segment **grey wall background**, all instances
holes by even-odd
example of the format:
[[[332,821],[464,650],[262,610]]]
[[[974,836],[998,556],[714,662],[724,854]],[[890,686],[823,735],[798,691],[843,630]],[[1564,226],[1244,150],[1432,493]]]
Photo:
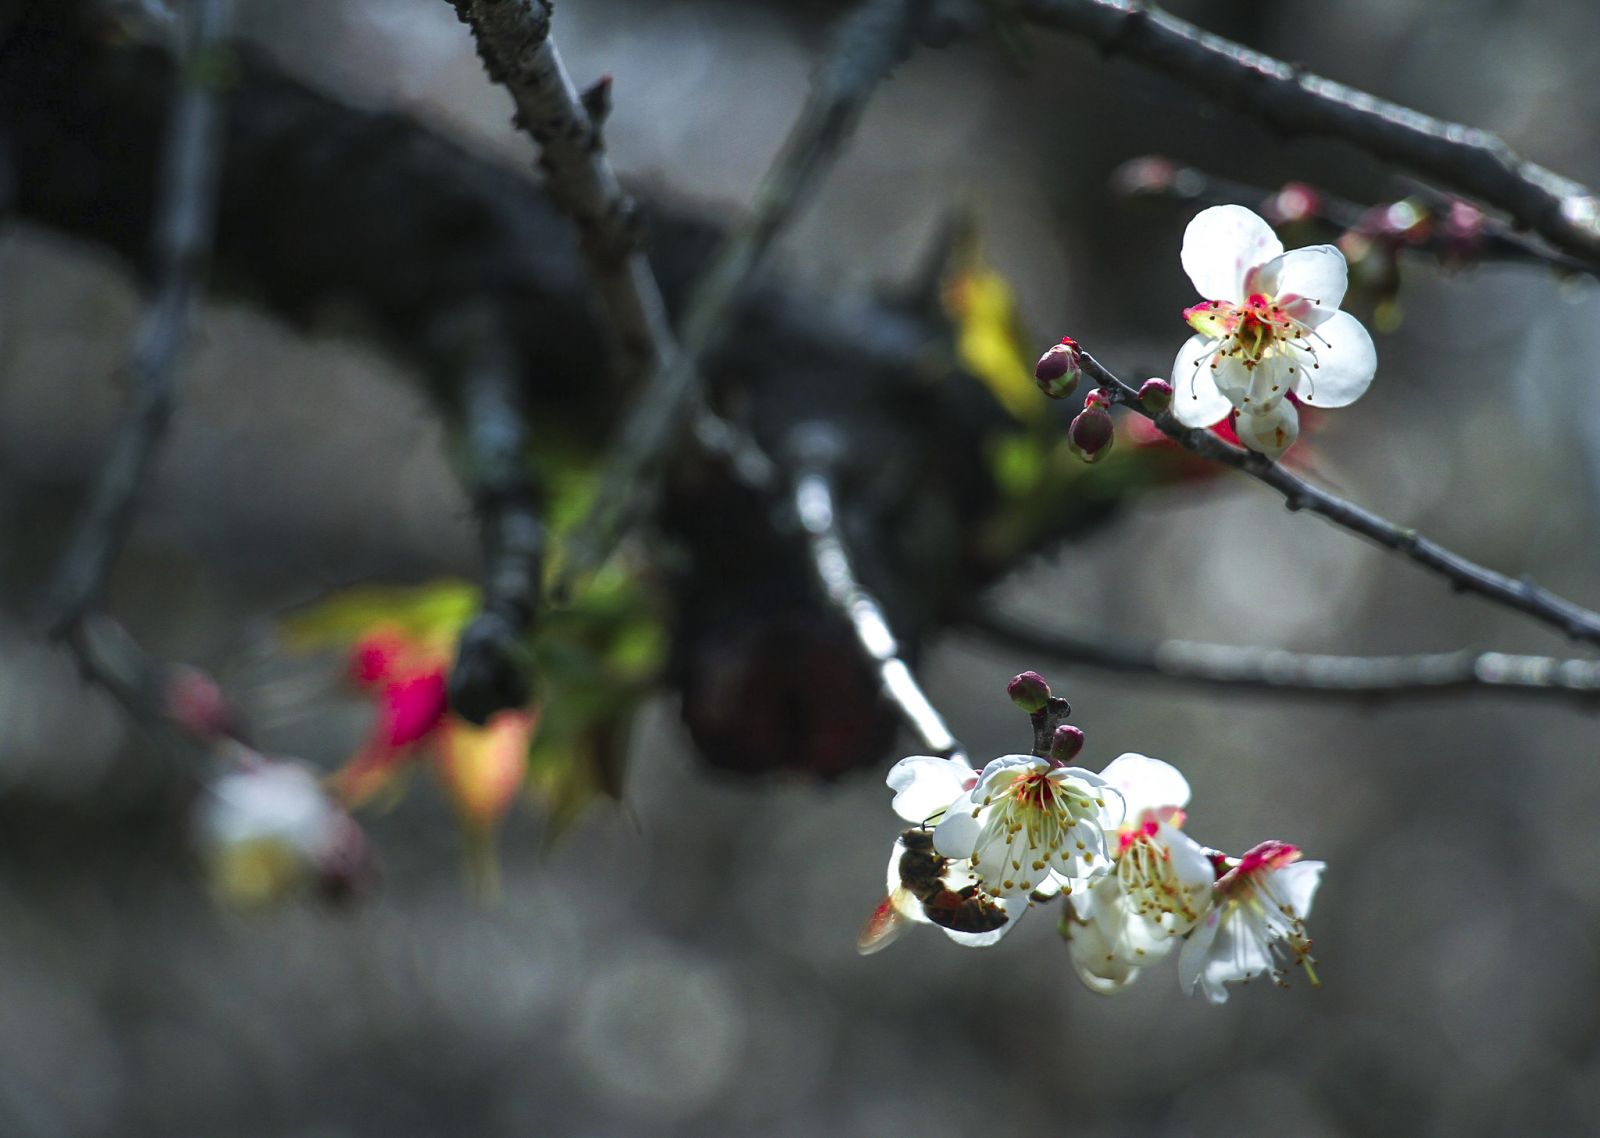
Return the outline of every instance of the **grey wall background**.
[[[1194,783],[1193,832],[1227,849],[1282,836],[1330,863],[1314,919],[1325,988],[1248,986],[1221,1010],[1181,997],[1170,965],[1113,1001],[1079,989],[1048,918],[1035,917],[993,952],[964,952],[929,934],[860,960],[852,938],[877,897],[895,821],[875,773],[830,786],[727,782],[698,768],[665,701],[641,731],[623,811],[599,810],[547,855],[528,815],[507,828],[505,902],[480,909],[461,885],[446,813],[425,790],[369,825],[387,866],[379,894],[346,915],[307,907],[243,917],[210,906],[183,841],[183,786],[58,655],[24,635],[27,605],[121,401],[107,382],[137,311],[126,268],[44,231],[0,230],[0,913],[0,1132],[9,1135],[863,1135],[1469,1135],[1590,1132],[1600,1103],[1600,745],[1591,713],[1487,697],[1368,708],[1228,697],[1047,669],[1076,705],[1094,767],[1131,748],[1176,761]],[[238,306],[206,309],[172,446],[116,584],[115,607],[157,652],[211,666],[245,699],[270,748],[332,767],[362,734],[365,711],[331,692],[324,669],[273,652],[270,614],[325,588],[375,575],[395,581],[472,571],[473,535],[427,408],[390,361],[337,334],[306,339]],[[1040,332],[1090,337],[1133,372],[1163,372],[1182,337],[1181,211],[1127,210],[1108,200],[1104,178],[1121,159],[1158,150],[1266,184],[1305,176],[1357,197],[1383,194],[1383,173],[1347,149],[1272,140],[1132,67],[1042,36],[1021,70],[989,43],[920,54],[883,92],[834,178],[785,242],[791,271],[843,290],[902,278],[951,203],[970,202]],[[1595,603],[1600,441],[1600,288],[1511,267],[1448,275],[1418,266],[1371,393],[1320,434],[1316,472],[1349,495],[1494,565]],[[1558,641],[1282,506],[1256,486],[1227,481],[1207,492],[1165,494],[1093,545],[1029,565],[999,591],[1005,607],[1043,622],[1326,651],[1388,652],[1464,646],[1562,652]],[[1585,3],[1180,5],[1181,14],[1374,92],[1498,131],[1531,157],[1593,184],[1600,179],[1600,91],[1588,79],[1600,11]],[[794,113],[832,6],[605,1],[561,6],[563,48],[579,76],[616,75],[612,158],[646,185],[719,208],[745,202]],[[351,99],[408,111],[519,165],[529,157],[448,7],[436,0],[256,0],[243,6],[248,33],[309,79]],[[1032,660],[951,638],[931,653],[928,686],[977,754],[1014,750],[1021,737],[1000,685]]]

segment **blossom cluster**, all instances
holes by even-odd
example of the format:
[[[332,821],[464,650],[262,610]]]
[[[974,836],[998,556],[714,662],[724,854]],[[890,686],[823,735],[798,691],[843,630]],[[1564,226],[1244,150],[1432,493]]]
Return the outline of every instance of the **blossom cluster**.
[[[1282,983],[1285,963],[1302,966],[1313,984],[1317,983],[1305,924],[1324,866],[1283,841],[1265,841],[1235,858],[1202,846],[1183,830],[1191,791],[1183,774],[1166,761],[1135,753],[1122,754],[1098,773],[1063,762],[1057,757],[1013,754],[995,758],[978,771],[961,758],[914,756],[899,761],[887,776],[895,811],[912,825],[896,842],[888,867],[888,894],[862,932],[860,951],[876,952],[911,924],[934,924],[958,944],[977,947],[996,943],[1031,909],[1064,895],[1061,925],[1077,976],[1096,993],[1115,994],[1176,948],[1181,986],[1218,1004],[1228,999],[1226,984],[1265,974]]]

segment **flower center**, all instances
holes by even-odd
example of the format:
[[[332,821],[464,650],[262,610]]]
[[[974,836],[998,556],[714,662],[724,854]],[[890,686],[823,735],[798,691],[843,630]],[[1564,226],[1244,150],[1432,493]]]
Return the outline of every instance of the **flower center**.
[[[1052,777],[1059,769],[1030,769],[984,799],[974,814],[989,808],[992,812],[983,830],[992,838],[980,840],[970,862],[980,875],[987,874],[1008,892],[1016,887],[1032,889],[1051,865],[1071,877],[1078,860],[1090,862],[1103,852],[1103,846],[1090,847],[1091,834],[1078,828],[1085,823],[1095,824],[1105,801],[1092,788],[1071,777]],[[990,865],[991,840],[996,838],[1001,851],[999,864]]]
[[[1281,344],[1291,344],[1308,349],[1307,330],[1289,315],[1286,309],[1273,298],[1260,293],[1253,293],[1241,305],[1214,299],[1184,310],[1185,320],[1198,332],[1218,342],[1214,354],[1235,357],[1249,370],[1258,365],[1268,352]]]
[[[1192,926],[1200,917],[1185,890],[1173,864],[1170,848],[1159,840],[1159,825],[1151,820],[1136,828],[1125,828],[1119,836],[1120,851],[1117,866],[1117,874],[1124,893],[1134,911],[1149,919],[1157,919],[1163,914],[1177,916]]]
[[[1016,779],[1007,792],[1007,800],[1002,808],[1003,823],[1009,833],[1028,832],[1031,845],[1054,849],[1060,847],[1068,831],[1079,822],[1096,816],[1097,801],[1071,780],[1050,779],[1048,771],[1032,771]]]

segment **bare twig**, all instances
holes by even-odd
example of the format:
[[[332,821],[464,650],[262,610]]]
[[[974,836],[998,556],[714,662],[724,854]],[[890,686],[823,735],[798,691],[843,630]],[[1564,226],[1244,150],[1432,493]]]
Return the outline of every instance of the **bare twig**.
[[[1143,407],[1137,391],[1084,351],[1082,358],[1083,373],[1112,398],[1151,420],[1166,435],[1195,454],[1245,472],[1282,494],[1290,510],[1306,509],[1403,556],[1448,580],[1457,591],[1476,593],[1562,631],[1574,639],[1600,646],[1600,614],[1560,597],[1526,579],[1515,580],[1485,568],[1427,538],[1303,480],[1264,456],[1228,443],[1209,430],[1185,428],[1169,411],[1153,414]]]
[[[866,0],[837,27],[830,50],[817,69],[809,98],[760,185],[749,215],[725,242],[691,296],[685,321],[684,343],[691,354],[701,357],[717,348],[734,307],[755,277],[773,242],[824,177],[880,82],[908,54],[925,3],[914,0]]]
[[[859,584],[837,523],[831,481],[819,466],[802,465],[793,487],[793,505],[807,537],[814,572],[833,608],[849,621],[864,655],[878,671],[882,689],[927,754],[965,758],[965,752],[919,685],[900,653],[900,648],[878,602]]]
[[[604,153],[600,122],[609,103],[608,80],[581,95],[567,72],[550,30],[550,0],[451,0],[461,20],[470,26],[488,74],[510,92],[517,107],[517,121],[537,145],[551,196],[576,224],[589,272],[599,289],[621,349],[621,372],[630,389],[647,377],[619,431],[591,511],[578,526],[554,591],[558,598],[569,593],[573,582],[608,557],[619,533],[650,498],[649,478],[690,408],[698,404],[697,354],[682,351],[669,323],[659,286],[645,256],[635,203],[623,190]],[[738,470],[768,477],[764,456],[732,427],[708,415],[698,434],[703,443],[734,459]]]
[[[695,370],[721,346],[735,308],[755,278],[773,242],[824,175],[878,84],[909,49],[923,0],[867,0],[839,25],[831,50],[818,69],[808,101],[760,186],[750,216],[729,236],[690,295],[683,324],[681,353],[662,358],[647,388],[639,394],[610,459],[592,510],[575,531],[567,581],[589,571],[609,554],[621,532],[648,504],[649,473],[659,464],[686,414],[694,409],[697,442],[712,452],[728,455],[743,480],[759,488],[773,484],[772,465],[739,429],[707,413]]]
[[[1335,698],[1373,700],[1490,690],[1549,699],[1569,699],[1592,707],[1600,697],[1600,661],[1469,651],[1388,656],[1351,656],[1295,653],[1282,650],[1174,640],[1137,642],[1102,633],[1083,634],[1041,629],[1035,624],[987,612],[972,620],[972,628],[1007,646],[1083,667],[1223,688]]]
[[[472,28],[478,52],[491,79],[509,91],[517,108],[516,123],[535,141],[551,198],[574,220],[590,273],[600,292],[620,345],[623,377],[633,381],[676,355],[676,346],[658,285],[643,252],[643,236],[634,201],[624,192],[603,150],[600,122],[592,115],[569,75],[550,32],[551,0],[451,0],[461,20]]]
[[[1533,229],[1553,246],[1582,261],[1593,272],[1600,263],[1600,200],[1590,188],[1522,158],[1497,136],[1478,129],[1443,121],[1320,77],[1200,29],[1139,0],[1005,0],[1025,17],[1086,39],[1108,53],[1118,53],[1141,62],[1287,134],[1318,135],[1338,138],[1506,213],[1517,225]]]
[[[230,23],[231,0],[195,0],[189,9],[184,66],[173,98],[158,193],[150,283],[151,295],[140,321],[126,369],[133,388],[132,401],[56,571],[46,604],[51,632],[60,637],[102,600],[111,568],[128,534],[137,502],[172,415],[176,366],[187,336],[194,300],[202,289],[212,239],[223,119],[218,90],[225,77],[221,54]]]
[[[1393,240],[1400,249],[1427,255],[1447,265],[1465,262],[1492,261],[1546,266],[1566,272],[1592,272],[1590,265],[1513,231],[1506,223],[1483,214],[1471,208],[1475,224],[1469,233],[1453,233],[1442,223],[1417,227],[1424,232],[1394,233]],[[1126,163],[1114,178],[1127,194],[1164,198],[1176,202],[1205,205],[1244,203],[1268,203],[1263,211],[1277,225],[1271,206],[1293,187],[1275,191],[1228,179],[1160,157],[1151,156]],[[1364,232],[1373,219],[1403,203],[1368,207],[1318,188],[1305,186],[1304,214],[1298,215],[1340,231]],[[1414,183],[1422,211],[1415,214],[1417,221],[1437,217],[1447,221],[1451,203],[1459,200]],[[1383,239],[1384,233],[1369,234]]]
[[[450,679],[451,707],[466,719],[483,724],[497,711],[526,705],[532,692],[531,663],[526,640],[538,617],[545,533],[538,511],[539,493],[530,469],[530,430],[514,343],[486,306],[459,312],[440,333],[452,342],[446,354],[459,362],[453,378],[461,396],[467,481],[478,517],[483,555],[483,600],[479,613],[462,633]]]

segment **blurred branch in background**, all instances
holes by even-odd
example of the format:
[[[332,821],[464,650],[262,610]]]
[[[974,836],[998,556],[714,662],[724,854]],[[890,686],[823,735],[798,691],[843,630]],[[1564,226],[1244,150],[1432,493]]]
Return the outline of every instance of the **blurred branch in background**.
[[[1294,653],[1285,650],[1215,644],[1173,639],[1139,642],[1100,632],[1089,634],[1040,629],[1036,624],[988,612],[972,620],[971,628],[1009,649],[1035,653],[1070,665],[1227,689],[1368,701],[1491,690],[1552,700],[1569,700],[1590,708],[1600,703],[1600,661],[1469,651],[1388,656],[1356,656]]]
[[[1600,645],[1600,615],[1525,580],[1515,580],[1481,566],[1406,527],[1402,527],[1298,477],[1265,456],[1228,443],[1210,430],[1185,428],[1170,411],[1153,412],[1144,406],[1138,391],[1104,367],[1086,351],[1081,353],[1082,372],[1115,402],[1121,403],[1152,421],[1163,433],[1194,454],[1247,473],[1282,494],[1290,511],[1307,509],[1446,578],[1457,591],[1476,593],[1562,631],[1574,639]]]
[[[1520,157],[1502,139],[1486,131],[1438,119],[1323,78],[1200,29],[1139,0],[1003,0],[1006,6],[1035,22],[1067,32],[1094,43],[1106,54],[1121,54],[1160,71],[1283,133],[1336,137],[1507,213],[1518,226],[1531,228],[1558,249],[1579,260],[1591,274],[1600,269],[1600,200],[1590,188]]]
[[[532,667],[526,640],[537,620],[546,533],[538,511],[539,492],[531,472],[531,429],[512,339],[503,333],[491,308],[467,308],[458,314],[453,336],[460,365],[454,378],[461,393],[467,483],[478,518],[483,559],[483,596],[478,614],[462,631],[449,680],[450,705],[467,720],[483,725],[497,711],[526,705],[532,693]]]
[[[1125,162],[1112,178],[1120,193],[1200,206],[1258,202],[1259,211],[1276,226],[1309,220],[1339,233],[1344,247],[1346,235],[1394,244],[1395,249],[1424,254],[1447,266],[1494,261],[1547,266],[1565,272],[1590,272],[1590,264],[1517,234],[1505,222],[1489,217],[1468,202],[1415,183],[1404,199],[1367,206],[1305,183],[1291,182],[1276,191],[1233,180],[1156,155]],[[1345,248],[1346,257],[1355,261],[1352,249]]]
[[[609,556],[621,534],[649,506],[650,482],[687,411],[696,409],[696,440],[710,451],[731,456],[735,472],[758,489],[772,483],[772,473],[759,448],[732,425],[706,412],[695,368],[725,344],[736,307],[745,300],[772,244],[828,169],[881,79],[907,54],[924,5],[923,0],[869,0],[845,19],[835,34],[833,46],[818,69],[808,101],[760,186],[752,212],[723,244],[690,293],[685,306],[681,354],[663,357],[647,387],[640,392],[611,452],[593,507],[577,527],[558,594]]]
[[[623,344],[625,380],[633,382],[647,366],[653,369],[612,445],[594,502],[578,526],[552,592],[559,601],[609,557],[616,544],[654,499],[657,472],[686,414],[694,412],[698,445],[730,459],[735,473],[761,489],[774,481],[770,463],[744,431],[708,411],[697,372],[702,361],[724,344],[735,307],[744,301],[772,243],[822,176],[879,82],[907,52],[925,4],[911,0],[870,0],[845,21],[818,72],[809,101],[763,182],[752,215],[725,242],[689,297],[681,347],[668,327],[659,286],[643,255],[633,204],[622,191],[603,153],[600,114],[609,99],[608,79],[581,97],[567,73],[550,32],[551,6],[541,0],[452,0],[460,18],[471,26],[489,76],[510,91],[518,107],[518,122],[539,146],[552,197],[578,226],[581,246]],[[495,678],[496,671],[515,677],[509,654],[486,648],[514,626],[488,612],[466,632],[452,686],[464,714],[474,719],[526,700],[526,683]],[[920,696],[903,662],[880,662],[891,697],[902,703],[907,685]],[[945,730],[925,701],[912,720]],[[940,751],[956,746],[944,730]]]
[[[88,502],[60,560],[46,600],[51,633],[61,637],[103,600],[109,575],[132,524],[138,498],[158,454],[174,409],[177,366],[187,339],[196,298],[203,292],[213,236],[224,115],[218,94],[233,81],[225,43],[231,23],[231,0],[197,0],[187,9],[182,66],[174,84],[158,187],[147,303],[139,322],[125,371],[132,388],[132,402],[113,439],[111,449],[90,492]]]
[[[133,388],[131,406],[118,426],[109,453],[91,489],[88,502],[59,561],[45,601],[50,631],[73,651],[83,675],[109,693],[127,713],[172,751],[196,760],[219,737],[238,737],[237,719],[221,692],[207,676],[153,660],[118,622],[100,612],[111,570],[124,544],[174,410],[177,370],[189,333],[196,300],[203,291],[214,233],[224,115],[220,95],[235,79],[227,42],[232,22],[232,0],[197,0],[186,9],[182,66],[174,77],[153,222],[149,293],[125,372]]]

